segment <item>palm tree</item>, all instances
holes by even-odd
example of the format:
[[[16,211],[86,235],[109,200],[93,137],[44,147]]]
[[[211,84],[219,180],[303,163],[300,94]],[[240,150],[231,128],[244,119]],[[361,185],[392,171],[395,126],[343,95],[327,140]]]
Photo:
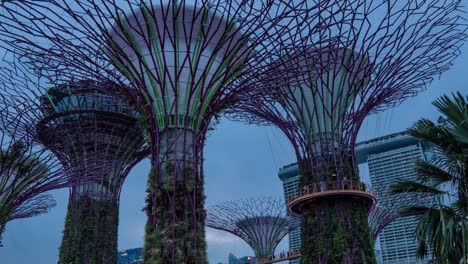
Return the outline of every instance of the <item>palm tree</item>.
[[[427,256],[429,248],[433,255],[433,263],[456,264],[467,264],[468,258],[468,102],[459,91],[450,98],[446,94],[432,103],[443,115],[436,124],[429,120],[424,118],[418,121],[408,130],[409,134],[420,139],[434,149],[434,156],[428,161],[420,160],[416,162],[415,169],[418,176],[418,181],[398,181],[390,187],[394,193],[406,193],[410,192],[428,195],[435,200],[432,204],[425,206],[416,205],[401,207],[399,212],[405,216],[416,216],[419,220],[419,224],[415,234],[418,241],[417,257],[422,258]]]

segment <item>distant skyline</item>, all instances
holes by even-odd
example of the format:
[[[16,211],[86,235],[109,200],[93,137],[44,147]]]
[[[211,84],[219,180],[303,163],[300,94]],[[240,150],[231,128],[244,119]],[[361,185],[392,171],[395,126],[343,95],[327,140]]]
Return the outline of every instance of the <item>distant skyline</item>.
[[[277,175],[280,167],[296,161],[291,145],[277,128],[252,126],[222,119],[216,130],[209,134],[206,144],[204,158],[206,206],[226,201],[267,195],[282,197],[282,184]],[[60,244],[68,199],[68,190],[59,190],[52,193],[57,201],[57,206],[48,214],[32,218],[13,221],[7,224],[3,242],[4,247],[0,248],[1,264],[46,264],[57,263],[58,255],[58,248]],[[464,44],[461,55],[456,59],[452,68],[429,86],[427,90],[416,97],[405,101],[402,105],[366,119],[361,128],[358,139],[360,141],[405,130],[422,116],[436,121],[439,114],[430,102],[442,95],[457,91],[468,94],[468,45]],[[139,247],[143,247],[144,227],[147,218],[141,210],[144,206],[146,182],[150,164],[149,160],[145,159],[132,170],[123,187],[120,205],[119,250]],[[227,262],[229,253],[239,256],[253,255],[252,251],[245,242],[227,233],[207,228],[207,234],[209,263]],[[277,252],[287,249],[287,237],[279,245]]]

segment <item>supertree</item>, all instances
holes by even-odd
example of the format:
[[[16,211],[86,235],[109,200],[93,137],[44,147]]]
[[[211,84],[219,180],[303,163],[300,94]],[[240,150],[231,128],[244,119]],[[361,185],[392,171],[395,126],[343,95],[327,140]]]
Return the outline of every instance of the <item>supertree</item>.
[[[207,213],[206,225],[211,228],[226,231],[244,240],[253,250],[257,258],[259,263],[262,263],[274,255],[275,248],[286,235],[297,226],[291,225],[293,222],[287,218],[287,210],[283,201],[279,199],[271,197],[261,197],[221,203],[208,208]]]
[[[18,219],[22,219],[36,216],[47,213],[54,207],[56,206],[56,202],[53,197],[49,194],[41,194],[27,200],[17,207],[13,213],[8,219],[8,221]]]
[[[380,205],[376,204],[369,212],[369,218],[368,222],[372,232],[372,237],[375,241],[379,235],[384,228],[393,221],[399,217],[400,217],[400,214],[396,211],[392,209],[394,208],[389,209]]]
[[[45,5],[31,0],[5,4],[3,10],[1,32],[5,34],[3,39],[4,47],[14,52],[39,69],[53,80],[57,76],[73,79],[76,75],[102,80],[112,80],[123,85],[121,90],[139,110],[149,116],[148,129],[151,136],[153,173],[149,180],[147,207],[148,220],[144,256],[147,263],[205,263],[203,172],[203,147],[207,130],[222,110],[231,104],[235,95],[248,87],[229,84],[242,75],[255,75],[265,69],[258,61],[253,65],[252,57],[265,58],[270,57],[271,35],[285,35],[291,28],[288,21],[307,8],[303,1],[285,0],[273,1],[269,0],[195,1],[191,5],[185,1],[134,1],[86,0],[72,3],[68,1],[49,1]]]
[[[412,204],[424,206],[432,202],[431,201],[430,197],[426,195],[420,195],[415,193],[399,194],[392,194],[389,188],[385,188],[374,191],[378,199],[377,203],[373,206],[369,212],[368,222],[371,230],[372,238],[375,241],[383,230],[387,226],[397,219],[404,216],[400,214],[399,209],[402,206],[408,205]]]
[[[18,127],[13,133],[26,136],[36,143],[40,144],[55,154],[62,165],[67,168],[66,172],[80,183],[71,188],[68,209],[58,263],[116,263],[117,250],[119,207],[120,192],[125,179],[133,166],[150,153],[146,147],[146,138],[141,115],[116,93],[116,89],[114,83],[105,83],[89,80],[79,80],[47,88],[43,82],[36,80],[35,75],[25,66],[13,61],[0,69],[0,81],[4,86],[5,104],[18,116],[10,122],[18,123]]]
[[[16,207],[12,213],[6,209],[0,213],[1,214],[8,214],[7,216],[2,216],[2,221],[0,224],[0,247],[3,247],[2,241],[2,233],[4,232],[6,223],[7,223],[13,220],[20,219],[28,218],[36,216],[47,213],[51,210],[50,209],[56,206],[56,203],[51,194],[39,194],[25,200]],[[0,193],[0,198],[2,196]],[[6,220],[3,218],[6,217]]]
[[[270,59],[270,68],[282,69],[290,73],[290,84],[278,83],[270,77],[263,80],[261,86],[257,80],[252,81],[252,90],[248,93],[240,94],[238,103],[231,111],[231,118],[255,124],[272,124],[278,126],[286,135],[295,149],[301,173],[299,196],[290,197],[289,211],[302,216],[302,263],[375,263],[370,229],[367,220],[368,211],[376,201],[376,197],[364,183],[360,182],[354,150],[357,135],[364,119],[369,115],[397,105],[427,87],[434,77],[449,69],[452,61],[459,53],[459,49],[466,36],[466,26],[461,14],[461,1],[391,1],[353,0],[349,1],[312,1],[320,4],[317,19],[291,33],[297,35],[292,42],[284,42],[278,53],[284,54],[280,59]],[[310,24],[330,25],[322,30],[312,30]]]
[[[458,14],[460,1],[408,1],[402,2],[362,0],[344,1],[308,1],[314,8],[314,16],[294,16],[305,20],[300,29],[286,25],[276,27],[268,8],[277,4],[270,1],[254,5],[252,1],[242,1],[239,6],[249,8],[230,8],[238,3],[228,3],[221,9],[219,3],[197,2],[192,16],[185,15],[185,1],[162,4],[163,24],[180,25],[174,22],[194,18],[182,27],[167,26],[161,29],[158,23],[130,24],[138,19],[157,22],[154,4],[144,2],[137,4],[108,1],[81,1],[72,5],[56,1],[43,6],[25,1],[13,8],[6,8],[2,28],[7,46],[42,69],[65,76],[72,76],[77,73],[109,77],[114,69],[124,74],[125,80],[135,85],[138,92],[128,97],[151,115],[150,129],[153,146],[153,161],[158,175],[150,185],[156,187],[165,174],[166,155],[160,154],[166,144],[161,144],[170,130],[168,124],[175,124],[184,131],[182,138],[187,139],[187,123],[202,123],[206,129],[213,116],[228,105],[229,100],[249,82],[256,84],[248,86],[262,90],[266,87],[282,92],[280,96],[265,96],[265,101],[253,100],[254,96],[247,96],[239,106],[281,127],[293,142],[302,171],[302,186],[305,190],[346,189],[351,190],[324,196],[306,196],[292,203],[292,211],[304,210],[303,253],[305,263],[319,263],[338,261],[373,261],[366,216],[368,207],[374,200],[358,181],[353,150],[356,135],[365,116],[394,105],[425,87],[433,77],[448,68],[465,36],[460,26],[461,18]],[[174,250],[187,242],[173,239],[188,229],[179,219],[193,219],[188,226],[195,231],[193,237],[202,229],[203,213],[199,206],[201,189],[199,185],[185,193],[193,193],[191,200],[178,195],[178,200],[191,201],[191,214],[183,215],[175,210],[176,176],[172,176],[174,184],[169,186],[169,191],[154,187],[149,211],[154,212],[153,206],[172,203],[165,212],[172,215],[170,233],[161,223],[166,217],[150,220],[148,233],[155,234],[154,238],[172,236],[151,253],[159,259],[173,261],[180,255],[180,259],[197,251]],[[199,53],[212,40],[220,44],[235,46],[230,40],[236,39],[231,29],[242,36],[246,43],[236,41],[237,47],[246,45],[243,67],[224,67],[237,56],[224,56],[226,64],[216,64],[216,55],[229,54],[219,44],[205,65]],[[216,26],[216,19],[202,19],[217,13],[226,20],[223,38],[211,38],[204,25]],[[283,29],[277,37],[282,45],[264,45],[263,31]],[[202,183],[200,151],[194,151],[195,163],[195,183]],[[290,76],[290,85],[279,85],[273,73],[289,72],[300,71]],[[188,89],[179,90],[179,80],[187,80],[184,69],[189,69]],[[256,72],[245,82],[230,83],[244,76],[244,72]],[[192,37],[196,29],[201,29],[193,41],[174,41]],[[266,73],[261,68],[268,59],[273,61]],[[205,133],[198,126],[195,135],[203,135],[198,142],[203,142]],[[185,102],[185,115],[179,118],[180,108]],[[285,55],[274,61],[270,59],[277,53]],[[169,166],[176,175],[179,165]],[[196,242],[183,247],[197,249]],[[217,79],[229,84],[215,86]],[[353,202],[357,202],[357,210],[351,210]],[[324,220],[325,230],[317,229]],[[332,205],[325,207],[325,196]],[[345,196],[361,197],[363,199],[349,199]],[[179,92],[184,92],[190,96],[179,96]],[[259,76],[264,85],[257,85]],[[224,10],[232,16],[222,16]],[[187,140],[182,140],[181,145],[187,145]],[[208,75],[210,66],[214,75]],[[173,38],[183,33],[183,38]]]
[[[1,145],[0,156],[0,246],[1,244],[1,236],[5,230],[6,224],[12,220],[31,217],[48,212],[56,204],[51,195],[44,193],[52,190],[72,186],[76,183],[75,179],[66,174],[65,170],[58,160],[49,152],[45,149],[36,146],[26,138],[20,137],[12,137],[2,129],[0,132],[0,141]],[[6,118],[11,114],[7,109],[2,109],[0,116],[0,123],[4,126],[8,126],[12,129],[18,125],[9,122],[10,118]]]

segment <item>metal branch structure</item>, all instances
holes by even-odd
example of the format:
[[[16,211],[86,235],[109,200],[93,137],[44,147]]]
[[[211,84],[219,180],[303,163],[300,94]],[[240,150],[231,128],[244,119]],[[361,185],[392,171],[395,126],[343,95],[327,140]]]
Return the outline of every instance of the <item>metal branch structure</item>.
[[[116,93],[117,89],[113,83],[105,83],[89,80],[80,80],[66,83],[48,88],[40,81],[35,81],[35,75],[26,67],[13,61],[0,69],[0,83],[4,84],[5,105],[17,114],[16,120],[9,121],[19,123],[19,129],[12,132],[32,139],[36,144],[40,144],[55,154],[62,165],[67,169],[66,173],[77,180],[79,184],[71,188],[68,210],[59,257],[59,263],[111,263],[116,262],[120,192],[125,179],[133,166],[150,153],[146,147],[146,136],[141,115]]]
[[[261,61],[272,56],[268,47],[280,44],[271,42],[271,37],[275,35],[287,36],[289,21],[308,6],[302,1],[288,0],[176,1],[137,1],[85,0],[76,2],[64,1],[49,1],[45,4],[34,1],[13,2],[4,4],[0,32],[4,34],[2,46],[16,54],[53,82],[60,78],[69,80],[86,77],[103,82],[112,81],[120,84],[120,91],[142,112],[148,115],[148,129],[152,146],[152,163],[154,172],[149,180],[147,207],[148,219],[144,249],[145,263],[206,263],[206,245],[204,237],[203,150],[207,129],[220,112],[232,104],[236,95],[249,86],[229,85],[241,76],[254,76],[265,70]]]
[[[0,156],[0,244],[1,242],[1,234],[4,232],[6,223],[15,219],[31,217],[47,212],[55,203],[52,198],[44,193],[51,190],[72,186],[76,182],[73,178],[66,174],[64,168],[56,158],[49,152],[42,148],[35,146],[25,138],[15,137],[10,136],[2,130],[0,133],[0,141],[1,145]],[[3,109],[0,117],[1,125],[17,126],[14,124],[10,124],[6,116],[10,114],[7,109]]]
[[[400,217],[400,214],[393,208],[388,208],[381,206],[377,204],[370,210],[369,215],[369,225],[372,231],[372,237],[375,241],[384,228],[393,221],[399,217]]]
[[[385,188],[385,189],[377,191],[377,196],[386,198],[379,198],[377,202],[371,209],[369,212],[369,216],[368,221],[371,229],[372,235],[374,242],[385,227],[386,227],[394,221],[403,216],[399,213],[399,209],[403,206],[413,204],[417,205],[426,206],[431,203],[431,198],[426,195],[421,195],[416,193],[396,194],[390,193],[390,188]]]
[[[293,143],[300,164],[302,197],[294,197],[290,204],[291,212],[303,215],[302,242],[302,262],[307,263],[375,263],[366,215],[376,199],[359,179],[354,158],[356,136],[365,117],[372,113],[394,106],[425,88],[436,75],[448,70],[466,36],[460,0],[417,0],[399,1],[387,0],[239,1],[196,1],[191,5],[184,1],[123,1],[111,0],[51,1],[45,4],[32,1],[13,2],[4,4],[0,31],[3,37],[2,46],[12,51],[54,82],[58,77],[68,79],[88,77],[103,82],[112,80],[137,108],[149,116],[149,129],[152,146],[152,161],[155,171],[149,182],[147,205],[149,215],[146,240],[145,261],[159,263],[196,263],[205,261],[202,156],[206,132],[212,119],[233,103],[238,102],[235,118],[253,123],[269,123],[279,126]]]
[[[282,239],[292,230],[297,229],[287,217],[287,211],[283,200],[270,197],[263,197],[222,203],[208,208],[206,224],[208,227],[228,232],[244,240],[253,250],[258,260],[258,263],[262,263],[274,256],[275,249]]]
[[[31,198],[27,200],[17,207],[13,213],[8,219],[8,221],[19,219],[28,218],[48,213],[52,208],[56,206],[56,203],[51,194],[41,194]]]
[[[357,135],[364,119],[369,115],[395,106],[426,88],[434,77],[449,69],[453,60],[459,55],[461,46],[466,37],[466,25],[459,0],[435,1],[352,0],[348,1],[310,1],[319,5],[315,11],[317,15],[293,32],[292,41],[283,41],[283,49],[276,52],[283,54],[281,58],[270,59],[270,68],[287,71],[290,76],[289,83],[279,82],[270,76],[265,77],[261,86],[257,80],[252,81],[253,90],[239,96],[238,104],[230,112],[233,119],[255,124],[277,125],[286,135],[295,149],[301,173],[300,195],[289,200],[289,211],[303,216],[301,256],[303,263],[375,263],[370,229],[367,223],[368,210],[376,203],[376,197],[367,185],[360,182],[354,150]],[[317,24],[324,26],[316,29]]]

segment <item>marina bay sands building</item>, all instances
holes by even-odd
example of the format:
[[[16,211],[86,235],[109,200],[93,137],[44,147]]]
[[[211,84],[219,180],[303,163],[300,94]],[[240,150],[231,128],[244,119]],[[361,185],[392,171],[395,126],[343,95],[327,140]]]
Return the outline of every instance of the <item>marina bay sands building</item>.
[[[292,163],[294,164],[287,165],[281,168],[278,175],[283,183],[284,192],[285,196],[285,201],[289,204],[291,197],[296,197],[299,192],[299,177],[300,179],[299,171],[297,163]],[[301,229],[299,223],[298,228],[290,232],[288,237],[289,239],[289,250],[300,250],[301,244]],[[291,264],[299,264],[301,259],[297,259],[293,259],[288,262]],[[296,219],[295,221],[299,222],[300,220]]]
[[[413,171],[414,163],[417,159],[430,159],[432,153],[419,140],[404,133],[400,132],[362,142],[357,145],[355,150],[358,164],[360,164],[361,172],[360,170],[361,178],[365,179],[370,177],[370,181],[373,188],[378,189],[383,189],[388,186],[397,179],[413,180],[416,176]],[[413,217],[404,217],[397,219],[384,228],[379,237],[380,245],[376,245],[378,259],[378,263],[387,264],[418,264],[427,263],[427,260],[417,261],[416,256],[417,243],[414,237],[414,232],[417,226],[417,220]],[[278,175],[283,183],[285,198],[289,203],[288,197],[294,197],[297,193],[299,189],[299,172],[297,164],[294,163],[281,168]],[[301,241],[301,231],[298,229],[289,234],[289,249],[292,250],[300,249]],[[387,193],[378,193],[377,196],[385,202]],[[290,264],[300,263],[299,259],[290,260]]]
[[[359,164],[367,164],[368,171],[373,189],[383,189],[398,179],[411,180],[416,180],[416,175],[414,172],[414,162],[419,159],[430,159],[432,154],[428,148],[417,139],[402,132],[385,136],[359,143],[356,147],[356,156]],[[417,242],[414,237],[414,233],[418,223],[416,217],[402,217],[395,220],[384,229],[380,235],[381,260],[383,264],[414,264],[427,263],[429,260],[417,260],[416,256],[417,246]],[[385,199],[388,193],[379,193],[384,203],[389,199]]]

